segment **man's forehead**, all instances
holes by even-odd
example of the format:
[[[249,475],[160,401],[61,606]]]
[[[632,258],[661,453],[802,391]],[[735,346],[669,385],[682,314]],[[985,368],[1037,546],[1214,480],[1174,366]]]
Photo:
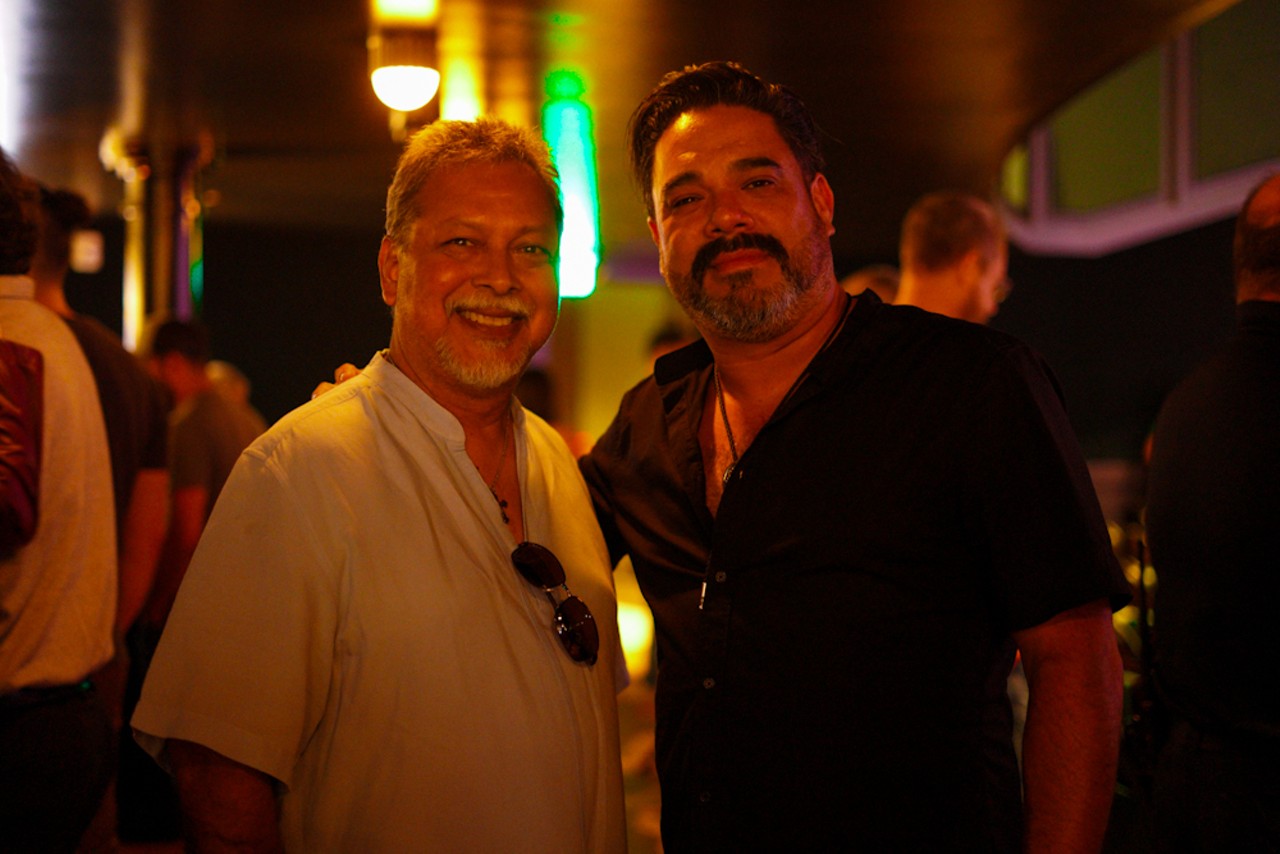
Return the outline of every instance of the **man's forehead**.
[[[476,161],[451,164],[438,168],[428,176],[419,190],[420,213],[430,212],[444,220],[461,220],[483,213],[511,213],[511,203],[530,203],[532,207],[541,209],[553,229],[555,221],[554,203],[548,186],[529,165],[516,161],[491,162]]]
[[[680,114],[660,136],[655,148],[655,166],[668,162],[673,158],[687,160],[724,151],[739,152],[739,159],[771,156],[777,162],[782,155],[793,158],[772,117],[768,114],[747,107],[723,105],[691,109]]]
[[[753,169],[763,165],[772,165],[779,169],[799,169],[800,165],[769,114],[741,106],[714,106],[710,108],[688,110],[680,114],[663,133],[654,149],[653,177],[655,189],[660,189],[679,175],[689,178],[700,173],[711,164],[726,165],[731,169]]]

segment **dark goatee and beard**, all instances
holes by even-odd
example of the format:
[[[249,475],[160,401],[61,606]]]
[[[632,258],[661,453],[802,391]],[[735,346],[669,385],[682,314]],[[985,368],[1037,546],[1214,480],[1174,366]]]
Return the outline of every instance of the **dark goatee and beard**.
[[[698,251],[687,275],[664,269],[668,285],[676,299],[697,325],[709,328],[722,337],[748,343],[757,343],[772,340],[791,328],[805,309],[803,298],[821,278],[823,267],[830,265],[829,255],[824,252],[825,237],[815,228],[801,245],[794,259],[777,238],[766,234],[744,233],[712,240]],[[703,285],[705,275],[720,253],[752,249],[767,252],[779,265],[782,277],[778,287],[770,287],[756,280],[761,271],[752,269],[735,272],[723,278],[730,292],[724,297],[710,297]]]

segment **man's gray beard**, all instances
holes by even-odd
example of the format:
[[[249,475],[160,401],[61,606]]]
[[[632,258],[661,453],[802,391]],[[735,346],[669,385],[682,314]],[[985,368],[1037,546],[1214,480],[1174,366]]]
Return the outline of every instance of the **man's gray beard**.
[[[493,391],[517,380],[523,372],[533,353],[525,353],[515,358],[507,358],[499,355],[502,345],[494,345],[494,357],[478,361],[462,361],[443,337],[435,341],[435,349],[442,369],[453,379],[463,386],[481,392]]]
[[[750,288],[757,271],[751,270],[740,271],[725,277],[731,291],[727,297],[711,298],[701,283],[694,282],[690,274],[668,275],[670,288],[677,301],[698,326],[706,325],[722,337],[746,343],[759,343],[773,340],[791,328],[804,310],[801,297],[814,287],[821,275],[815,262],[822,250],[821,241],[826,238],[815,232],[809,235],[808,244],[799,254],[800,264],[795,264],[790,256],[780,264],[784,284],[779,294],[765,294]]]

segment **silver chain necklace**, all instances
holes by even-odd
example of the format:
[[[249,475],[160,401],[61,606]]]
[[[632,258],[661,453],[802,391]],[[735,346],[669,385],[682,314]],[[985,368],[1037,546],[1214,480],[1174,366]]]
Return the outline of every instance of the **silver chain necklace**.
[[[724,425],[732,459],[722,476],[722,486],[726,487],[739,461],[735,438],[727,414],[725,400],[717,364],[713,361],[713,377],[719,412]],[[854,303],[854,299],[846,295],[840,320],[828,333],[814,358],[825,351],[835,339],[847,320]],[[809,374],[808,365],[790,386],[779,405],[779,407],[793,395]]]
[[[726,486],[739,460],[735,439],[727,414],[725,400],[718,371],[718,365],[713,364],[713,377],[719,412],[725,429],[732,460],[725,470],[722,477],[722,486]]]

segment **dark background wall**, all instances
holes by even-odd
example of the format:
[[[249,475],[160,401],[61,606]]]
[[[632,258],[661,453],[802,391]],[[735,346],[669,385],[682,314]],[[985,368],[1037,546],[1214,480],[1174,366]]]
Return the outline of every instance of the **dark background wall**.
[[[1230,333],[1235,312],[1230,260],[1233,222],[1228,220],[1098,259],[1039,258],[1012,251],[1009,270],[1015,289],[991,325],[1021,337],[1045,355],[1064,389],[1069,414],[1089,458],[1139,459],[1143,442],[1162,401],[1174,384],[1213,352]]]
[[[381,300],[376,262],[381,232],[377,224],[366,233],[261,228],[219,223],[205,228],[205,295],[201,320],[209,327],[214,357],[236,364],[253,382],[252,401],[270,423],[306,401],[317,382],[332,379],[333,369],[347,361],[362,365],[390,338],[390,313]],[[123,228],[117,220],[99,222],[106,245],[103,272],[92,276],[72,274],[67,283],[68,299],[77,310],[94,315],[118,332],[121,324],[119,272],[123,263]]]

